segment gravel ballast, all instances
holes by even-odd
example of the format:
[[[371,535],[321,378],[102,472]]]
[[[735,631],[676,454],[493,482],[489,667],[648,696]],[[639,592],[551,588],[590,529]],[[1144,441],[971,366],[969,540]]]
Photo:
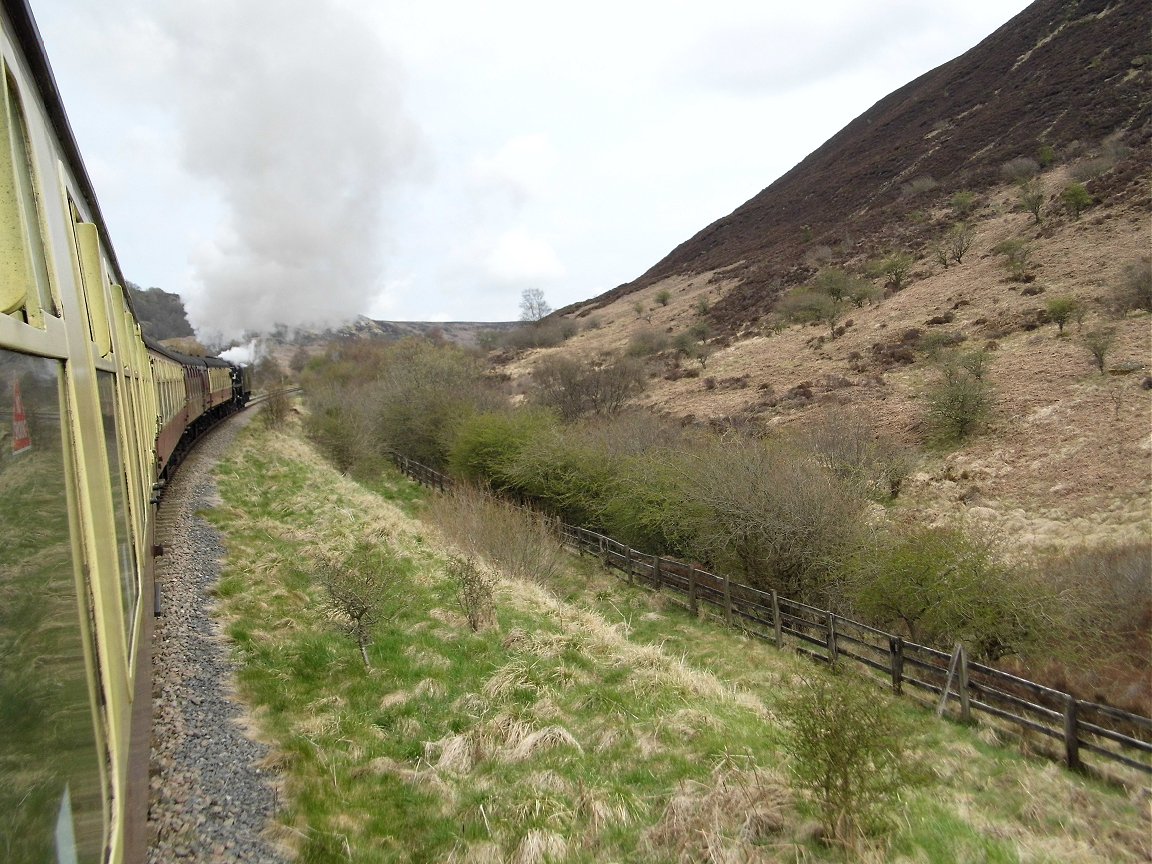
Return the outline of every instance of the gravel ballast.
[[[251,409],[219,427],[188,457],[165,492],[157,517],[156,539],[166,553],[156,561],[156,577],[160,592],[161,616],[156,620],[153,647],[153,724],[148,825],[150,840],[148,864],[244,862],[254,864],[286,864],[290,859],[276,849],[265,834],[279,807],[272,775],[259,767],[269,748],[245,736],[242,726],[243,708],[235,701],[228,647],[213,616],[213,592],[225,553],[218,532],[196,512],[212,505],[217,492],[210,473],[235,436],[256,412]]]

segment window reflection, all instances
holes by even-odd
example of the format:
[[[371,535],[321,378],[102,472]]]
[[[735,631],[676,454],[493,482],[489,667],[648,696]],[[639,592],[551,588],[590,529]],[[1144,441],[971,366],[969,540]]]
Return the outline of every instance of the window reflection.
[[[101,410],[109,470],[109,482],[112,492],[116,534],[116,544],[126,625],[131,630],[137,594],[135,556],[131,538],[131,525],[127,503],[127,482],[120,454],[117,419],[115,411],[115,377],[113,373],[99,372],[98,379]]]
[[[94,730],[81,627],[81,608],[87,617],[87,599],[78,605],[69,531],[62,436],[59,362],[0,350],[0,524],[4,532],[0,547],[0,860],[16,864],[64,861],[95,862],[101,859],[103,843],[103,801],[99,750]]]

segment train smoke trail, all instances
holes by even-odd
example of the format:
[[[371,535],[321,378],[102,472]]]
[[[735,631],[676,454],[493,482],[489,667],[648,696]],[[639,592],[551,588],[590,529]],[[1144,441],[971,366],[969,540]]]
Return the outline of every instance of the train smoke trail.
[[[241,330],[267,331],[274,324],[335,323],[367,309],[381,270],[386,197],[403,179],[418,155],[416,130],[404,111],[399,71],[369,27],[339,0],[213,0],[167,5],[158,15],[179,82],[174,109],[185,169],[212,184],[225,205],[216,236],[195,252],[191,264],[198,292],[186,298],[190,318],[199,331],[234,336]]]

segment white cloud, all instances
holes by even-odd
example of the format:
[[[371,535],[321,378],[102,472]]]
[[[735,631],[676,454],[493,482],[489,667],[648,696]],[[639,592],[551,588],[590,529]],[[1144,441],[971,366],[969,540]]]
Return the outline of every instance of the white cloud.
[[[514,228],[503,232],[496,240],[494,247],[485,262],[488,273],[499,282],[516,284],[541,283],[551,283],[565,276],[566,270],[551,244],[543,238],[522,229]]]
[[[553,145],[548,135],[542,132],[515,136],[505,141],[495,152],[478,156],[474,159],[472,168],[474,177],[481,186],[495,186],[506,190],[515,202],[519,203],[547,195],[557,159]]]

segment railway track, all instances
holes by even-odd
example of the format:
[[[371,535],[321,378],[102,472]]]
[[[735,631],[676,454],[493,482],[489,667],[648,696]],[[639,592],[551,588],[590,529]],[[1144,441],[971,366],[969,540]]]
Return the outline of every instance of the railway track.
[[[156,536],[166,553],[156,560],[157,588],[163,592],[153,640],[152,738],[147,831],[149,864],[251,862],[255,864],[285,864],[288,860],[265,837],[279,805],[271,774],[260,766],[268,749],[244,735],[243,708],[232,698],[232,670],[226,643],[212,613],[212,593],[224,554],[217,531],[196,512],[214,502],[216,492],[211,472],[238,432],[259,412],[245,411],[220,424],[191,452],[166,490],[157,515]]]

